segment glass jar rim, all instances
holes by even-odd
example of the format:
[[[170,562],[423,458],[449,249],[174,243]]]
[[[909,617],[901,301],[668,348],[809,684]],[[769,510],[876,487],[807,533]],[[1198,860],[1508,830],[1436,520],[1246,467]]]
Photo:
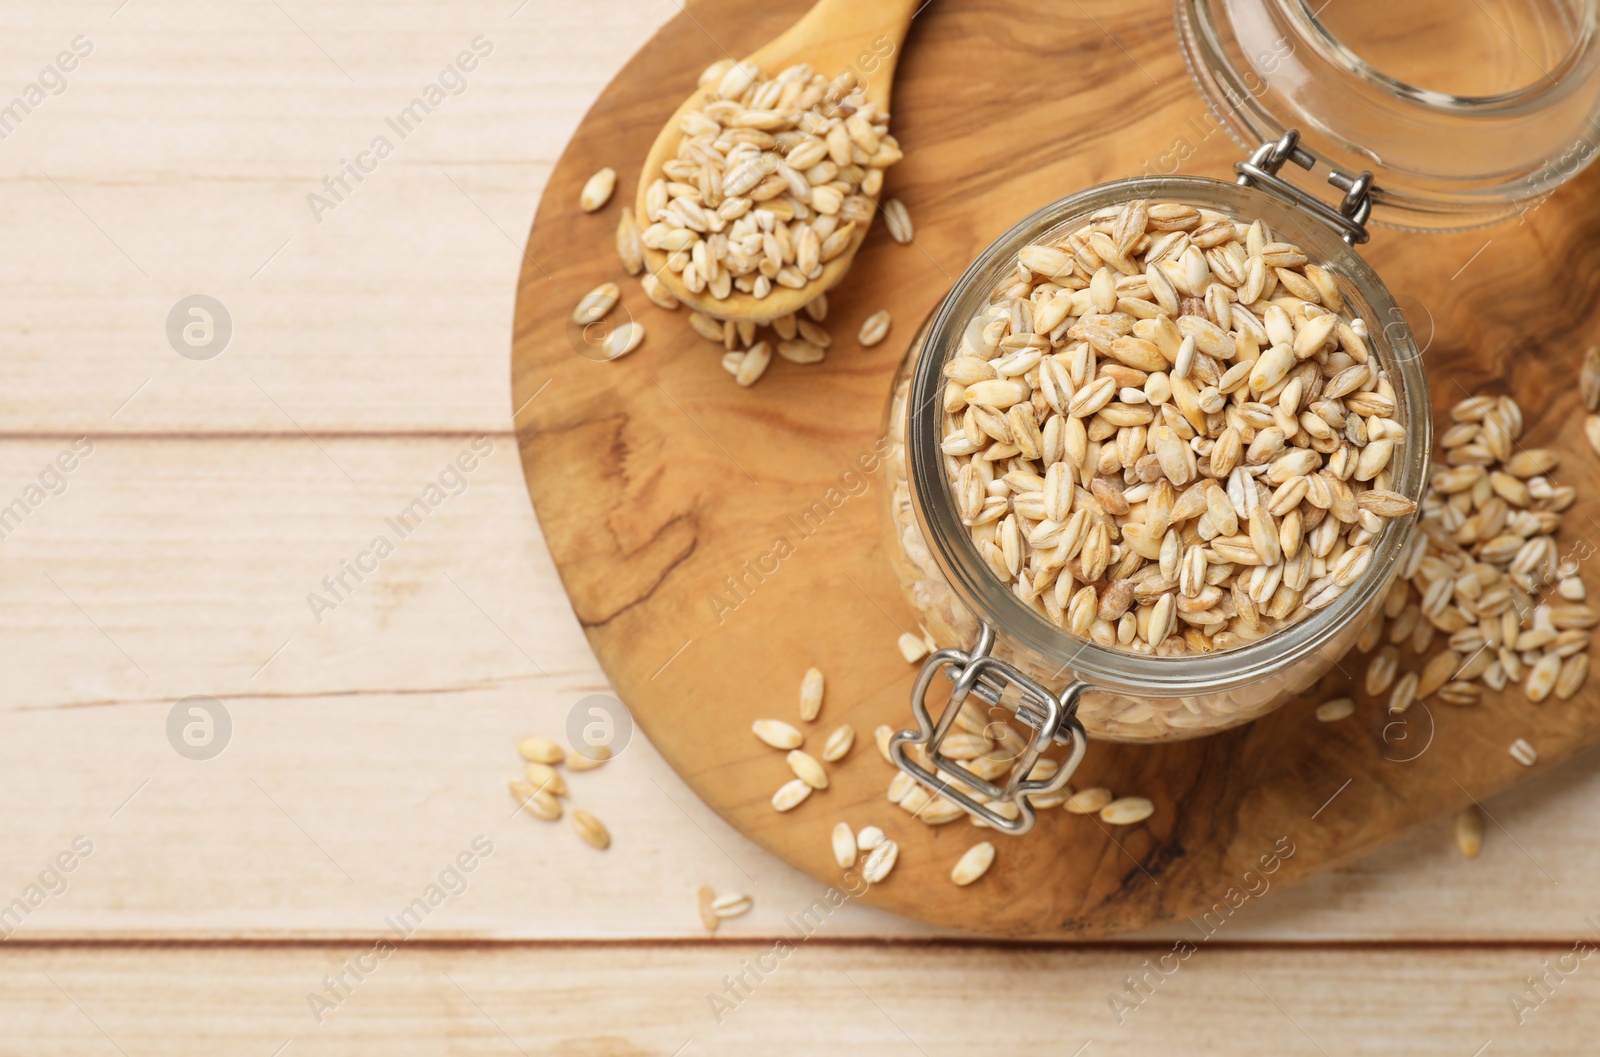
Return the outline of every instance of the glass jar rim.
[[[1326,167],[1353,175],[1365,170],[1374,173],[1374,223],[1411,230],[1456,230],[1494,223],[1531,207],[1587,166],[1600,151],[1600,46],[1596,0],[1576,0],[1570,42],[1546,76],[1498,94],[1468,95],[1421,88],[1376,68],[1338,37],[1306,0],[1173,0],[1178,37],[1191,78],[1219,125],[1248,151],[1294,127],[1303,131],[1302,146]]]
[[[1138,198],[1169,199],[1238,216],[1242,202],[1278,232],[1293,231],[1335,275],[1346,279],[1363,300],[1392,320],[1370,338],[1372,352],[1389,372],[1408,436],[1397,458],[1396,489],[1419,503],[1426,484],[1432,434],[1430,402],[1420,353],[1398,307],[1375,272],[1333,232],[1262,191],[1207,177],[1135,177],[1089,188],[1038,209],[1001,235],[966,269],[930,319],[907,403],[908,472],[923,485],[913,490],[917,523],[959,598],[980,619],[996,626],[1003,640],[1010,639],[1060,667],[1060,671],[1104,689],[1164,698],[1226,691],[1285,668],[1320,650],[1389,583],[1389,571],[1398,563],[1418,514],[1389,520],[1375,542],[1374,559],[1367,572],[1338,599],[1300,621],[1255,642],[1211,654],[1159,657],[1103,647],[1057,626],[1022,601],[991,572],[959,518],[941,447],[943,365],[960,343],[969,321],[1025,245],[1105,207]]]

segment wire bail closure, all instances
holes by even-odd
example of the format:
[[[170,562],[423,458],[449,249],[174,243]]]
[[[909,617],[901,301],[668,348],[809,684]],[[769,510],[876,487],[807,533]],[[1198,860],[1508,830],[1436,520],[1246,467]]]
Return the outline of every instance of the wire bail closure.
[[[1087,747],[1086,732],[1076,716],[1078,699],[1090,687],[1076,679],[1057,695],[1004,660],[994,657],[995,629],[984,622],[976,645],[968,653],[950,647],[936,652],[923,664],[910,701],[919,729],[898,731],[890,738],[889,753],[896,766],[922,784],[950,800],[995,829],[1015,836],[1031,830],[1037,817],[1029,797],[1051,793],[1064,787],[1081,762]],[[1013,709],[1016,718],[1035,733],[1016,760],[1003,787],[978,776],[961,763],[944,755],[939,749],[971,694],[988,703]],[[1053,742],[1069,747],[1069,757],[1048,780],[1030,780],[1027,776],[1041,755]],[[943,672],[954,684],[949,700],[936,724],[927,707],[926,696],[935,675]],[[970,789],[991,802],[1010,801],[1019,809],[1017,819],[1008,818],[974,796]],[[924,745],[931,770],[910,757],[910,745]]]
[[[1277,141],[1261,144],[1248,160],[1235,163],[1236,184],[1263,190],[1309,212],[1339,232],[1343,241],[1352,246],[1366,243],[1370,237],[1366,224],[1370,217],[1374,189],[1372,173],[1366,170],[1354,177],[1337,170],[1329,171],[1327,182],[1345,193],[1337,209],[1276,175],[1285,163],[1291,161],[1309,173],[1315,166],[1316,158],[1300,146],[1298,129],[1288,129]]]

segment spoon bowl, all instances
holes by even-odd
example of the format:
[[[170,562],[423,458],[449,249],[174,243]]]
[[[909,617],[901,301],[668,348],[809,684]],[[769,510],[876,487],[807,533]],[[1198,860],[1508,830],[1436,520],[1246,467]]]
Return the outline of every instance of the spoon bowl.
[[[801,62],[830,78],[848,71],[853,72],[867,100],[888,113],[894,72],[906,32],[922,0],[820,0],[794,26],[743,60],[768,77]],[[764,324],[797,311],[843,279],[870,226],[870,220],[858,223],[846,248],[822,266],[821,274],[799,289],[775,284],[764,299],[734,288],[726,298],[717,298],[709,288],[696,292],[686,286],[680,274],[668,266],[668,253],[658,249],[644,248],[645,265],[684,304],[720,319]],[[664,125],[645,160],[638,183],[635,211],[642,228],[652,222],[646,204],[648,188],[662,175],[665,164],[676,156],[684,134],[679,121],[687,111],[699,109],[717,97],[716,81],[697,88]]]

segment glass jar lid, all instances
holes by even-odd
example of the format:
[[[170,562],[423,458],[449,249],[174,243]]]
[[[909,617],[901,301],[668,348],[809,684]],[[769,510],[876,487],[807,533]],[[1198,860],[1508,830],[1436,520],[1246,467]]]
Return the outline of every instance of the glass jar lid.
[[[1346,174],[1373,173],[1373,220],[1392,226],[1445,231],[1490,223],[1529,210],[1592,160],[1600,141],[1600,42],[1596,36],[1598,0],[1496,0],[1494,4],[1416,3],[1387,0],[1175,0],[1179,35],[1192,76],[1218,119],[1249,150],[1298,127],[1301,147],[1327,167]]]

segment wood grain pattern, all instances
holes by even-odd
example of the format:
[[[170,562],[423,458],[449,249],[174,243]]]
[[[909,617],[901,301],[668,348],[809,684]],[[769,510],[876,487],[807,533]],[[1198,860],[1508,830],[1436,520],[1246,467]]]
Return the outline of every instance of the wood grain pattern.
[[[8,45],[0,64],[7,103],[74,36],[84,34],[96,48],[68,77],[69,87],[5,137],[0,172],[8,203],[8,237],[0,247],[0,316],[7,320],[6,383],[0,390],[0,422],[9,434],[335,434],[505,430],[510,406],[505,366],[513,284],[536,199],[565,141],[596,93],[664,16],[636,0],[559,4],[456,0],[449,3],[364,0],[219,9],[207,0],[161,0],[128,4],[74,0],[43,10],[21,8],[4,16]],[[453,95],[407,138],[384,164],[332,211],[313,216],[306,196],[387,127],[384,123],[479,34],[495,46]],[[182,359],[169,346],[164,324],[175,300],[196,291],[218,297],[231,312],[235,332],[228,350],[209,362]]]
[[[817,531],[800,533],[793,520],[840,481],[878,436],[887,381],[910,333],[981,246],[1030,209],[1083,186],[1141,171],[1225,174],[1237,153],[1191,91],[1159,4],[1138,4],[1095,21],[1105,32],[974,5],[936,4],[913,27],[896,94],[895,130],[908,152],[888,187],[911,206],[919,237],[910,248],[870,235],[851,283],[831,298],[835,334],[850,335],[865,315],[888,306],[897,320],[893,341],[867,351],[839,342],[822,369],[779,364],[748,394],[729,384],[711,347],[628,285],[623,307],[650,335],[630,359],[607,365],[576,356],[562,319],[570,304],[601,278],[621,278],[609,240],[616,208],[588,218],[570,208],[581,181],[604,161],[626,171],[717,48],[739,54],[778,31],[803,5],[776,5],[757,11],[711,2],[669,24],[602,95],[557,168],[529,240],[532,257],[560,261],[546,274],[523,268],[513,356],[514,406],[549,388],[517,421],[528,486],[575,609],[611,680],[665,756],[711,806],[762,845],[820,879],[834,876],[825,835],[837,820],[882,822],[906,846],[895,874],[867,898],[877,906],[970,931],[1032,936],[1096,935],[1180,918],[1218,900],[1282,838],[1296,847],[1278,879],[1292,882],[1364,854],[1429,819],[1529,776],[1505,751],[1517,735],[1539,746],[1541,771],[1600,738],[1594,687],[1567,705],[1534,707],[1513,696],[1470,711],[1417,709],[1403,741],[1370,701],[1351,723],[1322,727],[1299,702],[1247,729],[1177,746],[1094,748],[1080,780],[1152,797],[1158,812],[1148,824],[1115,835],[1092,820],[1055,814],[1029,839],[1001,844],[1001,862],[985,882],[951,901],[944,874],[975,835],[964,823],[931,831],[894,813],[881,798],[890,773],[868,748],[839,770],[832,788],[781,818],[766,803],[788,772],[747,733],[755,717],[791,714],[798,677],[810,663],[823,667],[833,687],[818,731],[846,719],[862,731],[905,720],[910,673],[893,652],[895,634],[915,623],[881,559],[880,495],[843,498]],[[1592,330],[1598,219],[1577,207],[1596,179],[1591,173],[1513,225],[1441,237],[1379,233],[1367,255],[1400,297],[1424,345],[1437,405],[1476,391],[1511,391],[1531,413],[1526,443],[1565,451],[1569,476],[1588,470],[1572,379],[1579,347],[1570,336]],[[747,572],[782,536],[795,535],[794,553],[758,579]],[[1595,498],[1587,494],[1569,516],[1572,543],[1594,531]],[[718,613],[710,600],[742,575],[748,600]],[[1068,70],[1076,91],[1020,71]]]
[[[5,1052],[34,1055],[176,1052],[337,1055],[379,1052],[392,1055],[558,1053],[602,1057],[684,1054],[927,1054],[1040,1052],[1135,1057],[1168,1051],[1194,1057],[1317,1057],[1318,1053],[1445,1057],[1590,1053],[1600,1021],[1600,975],[1567,944],[1472,950],[1297,950],[1200,946],[1180,960],[1167,943],[1124,949],[998,949],[957,945],[834,945],[819,935],[775,956],[773,944],[449,946],[402,945],[383,961],[371,957],[372,945],[150,948],[134,950],[9,948],[0,954],[0,1018],[6,1025]],[[1519,1023],[1508,999],[1565,954],[1574,966]],[[365,956],[367,968],[315,1014],[308,999]],[[711,1004],[747,966],[755,966],[729,1006]],[[1145,997],[1130,990],[1128,979],[1142,976]]]

